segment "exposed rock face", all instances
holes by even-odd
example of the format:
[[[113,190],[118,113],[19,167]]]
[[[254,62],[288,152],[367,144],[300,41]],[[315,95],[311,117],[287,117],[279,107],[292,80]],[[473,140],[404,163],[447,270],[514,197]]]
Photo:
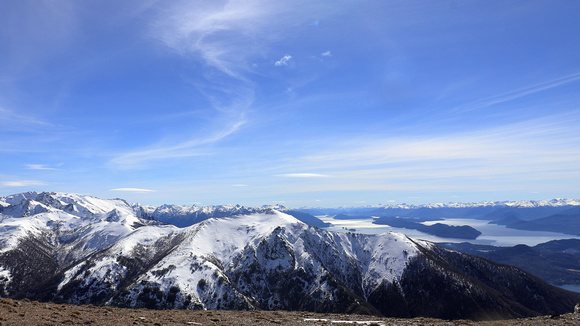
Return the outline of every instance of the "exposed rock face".
[[[242,216],[206,220],[189,227],[179,228],[138,217],[132,207],[121,200],[104,200],[86,196],[46,193],[40,195],[29,194],[20,198],[1,199],[3,210],[0,225],[0,294],[4,296],[71,303],[159,309],[224,309],[305,310],[323,312],[360,313],[403,317],[422,316],[450,319],[475,319],[502,318],[565,313],[580,299],[580,295],[553,287],[517,268],[493,263],[487,260],[447,250],[427,242],[413,240],[400,233],[373,235],[328,232],[305,224],[286,214],[273,210]],[[43,207],[36,215],[29,207]],[[18,212],[18,215],[7,215],[3,212]]]

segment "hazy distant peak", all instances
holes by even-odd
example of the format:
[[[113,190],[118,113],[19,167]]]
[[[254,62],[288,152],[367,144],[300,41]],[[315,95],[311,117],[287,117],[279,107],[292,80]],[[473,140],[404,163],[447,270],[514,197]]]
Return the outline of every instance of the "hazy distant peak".
[[[580,199],[571,199],[555,198],[557,199],[543,200],[531,200],[509,201],[494,201],[472,202],[443,203],[421,204],[402,204],[380,205],[379,207],[408,209],[423,208],[458,208],[481,207],[525,207],[544,207],[549,206],[549,207],[572,206],[580,206]]]

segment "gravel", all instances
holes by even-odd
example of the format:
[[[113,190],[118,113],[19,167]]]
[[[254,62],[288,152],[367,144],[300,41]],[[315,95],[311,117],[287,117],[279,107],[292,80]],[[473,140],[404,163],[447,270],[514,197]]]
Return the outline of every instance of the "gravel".
[[[167,310],[128,309],[105,306],[99,307],[90,305],[84,306],[38,302],[26,300],[0,299],[0,325],[105,325],[109,326],[114,325],[253,325],[331,325],[335,326],[348,325],[418,325],[428,326],[435,325],[439,326],[448,325],[531,325],[580,325],[580,314],[576,313],[520,319],[478,322],[465,320],[448,321],[428,318],[401,319],[359,315],[330,314],[295,311],[208,311]]]

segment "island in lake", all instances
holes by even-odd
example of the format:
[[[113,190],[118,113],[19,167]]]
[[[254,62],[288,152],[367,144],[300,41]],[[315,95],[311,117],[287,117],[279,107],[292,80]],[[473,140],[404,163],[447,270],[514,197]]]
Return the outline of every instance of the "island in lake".
[[[419,231],[429,234],[444,238],[475,239],[483,233],[468,225],[456,226],[447,225],[442,223],[436,223],[432,225],[428,225],[422,224],[423,220],[415,218],[385,216],[377,218],[373,223],[381,225],[387,225],[394,227],[418,230]]]

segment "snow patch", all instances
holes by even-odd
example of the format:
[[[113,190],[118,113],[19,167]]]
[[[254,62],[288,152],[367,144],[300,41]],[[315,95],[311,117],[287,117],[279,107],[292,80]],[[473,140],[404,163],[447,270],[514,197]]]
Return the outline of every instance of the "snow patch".
[[[11,282],[12,280],[11,272],[7,269],[3,268],[5,267],[0,266],[0,284],[6,284]]]

